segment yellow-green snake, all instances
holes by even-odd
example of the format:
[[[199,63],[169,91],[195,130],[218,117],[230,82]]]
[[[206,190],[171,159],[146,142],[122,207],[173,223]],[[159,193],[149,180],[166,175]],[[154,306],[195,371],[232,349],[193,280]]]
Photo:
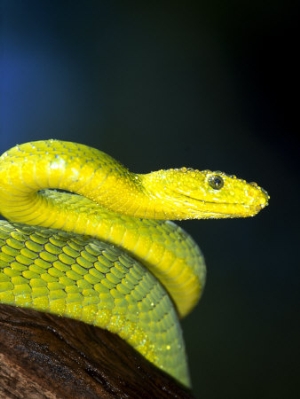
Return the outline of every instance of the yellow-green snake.
[[[30,308],[76,319],[104,328],[119,335],[150,361],[185,385],[190,386],[183,339],[178,319],[189,313],[199,300],[205,281],[205,264],[199,248],[187,233],[168,220],[198,218],[252,217],[268,204],[268,194],[257,185],[220,172],[200,171],[187,168],[163,170],[142,175],[132,173],[108,155],[95,149],[79,144],[54,140],[47,140],[20,144],[0,156],[0,214],[10,222],[2,221],[0,225],[0,303]]]

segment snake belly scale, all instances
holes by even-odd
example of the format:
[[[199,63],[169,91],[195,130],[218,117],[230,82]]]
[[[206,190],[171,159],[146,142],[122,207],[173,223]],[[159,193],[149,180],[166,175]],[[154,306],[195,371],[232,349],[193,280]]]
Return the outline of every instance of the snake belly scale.
[[[0,221],[0,303],[30,308],[76,319],[108,330],[119,335],[150,361],[186,386],[190,383],[183,339],[178,318],[183,317],[191,311],[200,298],[205,282],[205,266],[202,254],[192,238],[168,219],[244,217],[253,216],[266,206],[269,198],[266,192],[254,183],[249,183],[220,172],[200,171],[186,168],[163,170],[143,175],[130,172],[107,154],[83,145],[55,140],[48,140],[23,144],[4,153],[0,158],[0,214],[9,221]]]

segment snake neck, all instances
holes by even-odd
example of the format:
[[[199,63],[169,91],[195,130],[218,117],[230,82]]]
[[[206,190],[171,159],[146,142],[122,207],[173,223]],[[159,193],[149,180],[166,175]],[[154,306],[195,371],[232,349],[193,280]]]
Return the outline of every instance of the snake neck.
[[[152,192],[148,191],[146,185],[146,175],[140,175],[132,173],[116,160],[103,152],[78,144],[53,140],[22,144],[13,148],[2,155],[0,159],[0,213],[9,220],[28,224],[28,218],[33,220],[32,211],[35,207],[34,204],[39,205],[40,213],[46,218],[55,215],[60,212],[51,203],[51,199],[46,199],[40,192],[45,189],[56,189],[81,195],[109,210],[137,218],[172,219],[181,218],[179,213],[174,214],[171,201],[168,201],[155,193],[155,186]]]
[[[123,213],[128,207],[134,209],[143,196],[139,178],[108,155],[94,149],[78,144],[51,140],[24,144],[13,148],[2,155],[0,159],[0,213],[10,220],[26,223],[22,218],[23,209],[32,209],[31,204],[38,203],[42,206],[41,213],[47,214],[51,207],[50,201],[45,201],[40,191],[46,189],[56,189],[75,193],[87,198],[109,209],[115,209]]]

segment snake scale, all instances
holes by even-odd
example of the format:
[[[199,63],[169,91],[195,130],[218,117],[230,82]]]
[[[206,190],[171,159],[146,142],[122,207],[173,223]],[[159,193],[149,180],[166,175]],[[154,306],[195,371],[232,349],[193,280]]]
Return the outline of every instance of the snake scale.
[[[205,263],[199,248],[188,234],[170,220],[212,218],[245,217],[254,215],[267,205],[269,197],[265,191],[254,183],[249,183],[220,172],[202,171],[186,168],[163,170],[146,174],[133,174],[107,154],[80,144],[55,140],[45,140],[18,145],[0,156],[0,213],[6,220],[0,221],[0,302],[73,318],[108,330],[119,335],[151,362],[187,386],[191,385],[179,319],[189,313],[199,300],[205,281]]]

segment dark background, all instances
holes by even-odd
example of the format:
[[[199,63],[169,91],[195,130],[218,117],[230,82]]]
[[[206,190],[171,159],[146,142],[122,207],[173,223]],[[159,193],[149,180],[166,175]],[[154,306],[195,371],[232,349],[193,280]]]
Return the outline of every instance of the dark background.
[[[238,220],[215,220],[191,221],[182,223],[200,245],[205,255],[208,268],[208,280],[204,295],[198,307],[183,323],[195,395],[200,398],[296,398],[299,378],[299,194],[299,114],[299,91],[296,87],[299,73],[299,42],[297,38],[298,1],[215,1],[168,2],[102,1],[23,1],[5,0],[1,8],[1,104],[0,147],[1,153],[18,143],[49,138],[56,138],[84,143],[109,153],[135,172],[146,172],[162,168],[188,166],[200,169],[222,170],[256,182],[267,190],[271,197],[270,206],[254,218]]]

